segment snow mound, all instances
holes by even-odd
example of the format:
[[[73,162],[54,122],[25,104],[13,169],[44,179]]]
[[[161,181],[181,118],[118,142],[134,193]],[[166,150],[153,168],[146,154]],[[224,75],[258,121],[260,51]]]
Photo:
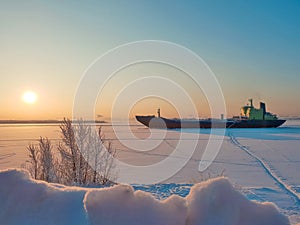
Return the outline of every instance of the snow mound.
[[[69,188],[62,186],[49,184],[45,182],[32,180],[27,172],[18,170],[9,170],[0,172],[0,225],[45,225],[56,224],[60,225],[67,224],[86,224],[86,213],[83,207],[83,203],[82,202],[86,191],[74,188]]]
[[[285,224],[290,224],[287,218],[279,213],[276,206],[272,203],[261,203],[250,201],[242,194],[234,189],[228,179],[224,178],[217,178],[215,179],[209,180],[193,186],[189,194],[186,198],[188,207],[187,224],[198,224],[213,225],[217,224],[228,225],[241,225],[239,224],[248,225],[263,225],[270,224],[274,225]]]
[[[90,225],[230,225],[258,225],[262,224],[283,225],[289,224],[288,219],[283,215],[279,213],[275,205],[271,203],[259,203],[247,200],[242,194],[236,191],[226,178],[216,178],[193,186],[188,196],[184,198],[174,195],[164,200],[160,201],[154,198],[151,194],[141,191],[134,191],[131,186],[123,185],[119,185],[109,188],[94,189],[67,187],[56,184],[51,184],[41,181],[36,181],[30,178],[26,171],[13,169],[0,172],[0,225],[46,225],[50,224],[63,225],[71,224]]]
[[[151,194],[145,192],[139,191],[134,192],[133,188],[131,186],[120,185],[108,188],[101,190],[95,190],[89,191],[84,200],[87,211],[92,225],[104,224],[107,225],[122,225],[126,224],[135,225],[147,224],[158,225],[181,225],[185,224],[185,220],[187,213],[187,209],[184,198],[174,195],[163,201],[156,200]]]

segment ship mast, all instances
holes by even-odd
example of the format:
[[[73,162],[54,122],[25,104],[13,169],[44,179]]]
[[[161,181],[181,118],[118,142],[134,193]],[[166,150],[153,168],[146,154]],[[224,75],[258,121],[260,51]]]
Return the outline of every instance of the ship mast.
[[[253,99],[251,98],[250,100],[249,98],[250,106],[253,107]]]

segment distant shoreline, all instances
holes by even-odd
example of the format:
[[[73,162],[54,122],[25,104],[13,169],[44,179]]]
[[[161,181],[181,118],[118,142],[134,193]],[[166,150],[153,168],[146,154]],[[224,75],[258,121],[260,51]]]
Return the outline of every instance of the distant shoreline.
[[[60,124],[64,121],[62,120],[0,120],[0,124]],[[89,121],[84,121],[87,123],[106,123],[106,121],[97,120],[93,121],[91,120]],[[74,122],[76,122],[75,120]]]
[[[64,121],[62,120],[0,120],[0,124],[60,124]],[[108,123],[107,121],[101,120],[86,120],[83,122],[88,123],[94,123],[98,124],[103,123]],[[281,117],[281,119],[290,120],[300,120],[300,117]],[[76,121],[73,122],[76,123]]]
[[[281,119],[290,120],[300,120],[300,117],[280,117]]]

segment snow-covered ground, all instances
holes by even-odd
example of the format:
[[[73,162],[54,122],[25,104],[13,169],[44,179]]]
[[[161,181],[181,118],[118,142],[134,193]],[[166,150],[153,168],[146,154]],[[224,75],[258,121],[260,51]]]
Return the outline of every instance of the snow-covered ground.
[[[147,152],[134,151],[124,144],[124,140],[133,141],[138,145],[143,143],[128,135],[126,126],[117,126],[118,132],[122,133],[121,138],[117,138],[111,126],[103,126],[106,138],[112,139],[114,145],[117,149],[117,157],[124,162],[136,165],[148,165],[162,160],[170,155],[177,144],[181,132],[188,134],[199,134],[198,140],[195,152],[184,168],[161,184],[153,185],[143,185],[137,184],[133,185],[134,189],[152,193],[159,200],[165,199],[174,194],[184,197],[184,201],[188,201],[190,190],[194,183],[223,175],[229,179],[236,189],[243,193],[248,199],[260,202],[272,202],[276,204],[280,212],[289,217],[291,224],[300,223],[300,202],[299,198],[300,188],[300,121],[288,121],[284,126],[274,129],[232,129],[227,131],[219,153],[207,170],[201,173],[198,171],[199,163],[208,141],[209,130],[186,130],[182,131],[176,130],[167,132],[166,136],[157,148]],[[48,136],[57,142],[59,138],[58,126],[21,126],[16,127],[10,126],[0,126],[0,169],[6,169],[10,167],[19,167],[26,159],[26,145],[41,136]],[[132,126],[131,130],[138,139],[147,138],[150,134],[149,129],[142,126]],[[77,194],[79,199],[84,196],[86,191],[79,191],[81,197]],[[183,142],[189,143],[192,139],[186,138]],[[218,140],[220,136],[216,135],[212,139]],[[178,199],[176,206],[181,207]],[[235,224],[231,221],[223,224]],[[4,187],[1,180],[0,187]],[[232,215],[232,210],[227,216]],[[86,215],[78,213],[84,217]],[[162,132],[158,130],[153,132]],[[92,207],[90,212],[94,211]]]
[[[242,224],[249,225],[263,225],[267,224],[280,225],[289,225],[288,218],[279,213],[275,205],[271,203],[261,203],[250,201],[243,195],[234,189],[230,182],[225,178],[216,178],[193,186],[188,195],[184,198],[174,195],[160,201],[154,198],[151,194],[141,191],[135,191],[131,186],[125,185],[116,185],[110,188],[76,188],[32,180],[25,171],[13,170],[0,171],[0,220],[1,224],[10,225],[64,225],[68,224],[77,225],[178,225],[198,225],[202,224],[209,225],[238,225]]]

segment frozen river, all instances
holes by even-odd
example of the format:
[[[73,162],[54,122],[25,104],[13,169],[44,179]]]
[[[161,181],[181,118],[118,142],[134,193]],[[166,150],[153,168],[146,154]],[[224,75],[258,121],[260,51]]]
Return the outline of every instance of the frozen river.
[[[196,183],[209,178],[223,175],[229,178],[234,185],[242,191],[249,199],[274,202],[284,214],[288,215],[292,223],[300,223],[300,217],[300,120],[287,121],[281,128],[267,129],[231,129],[226,131],[224,139],[216,157],[205,171],[199,172],[199,164],[208,143],[210,130],[200,130],[193,129],[165,131],[154,130],[150,132],[148,128],[135,124],[131,126],[118,125],[113,127],[109,124],[103,124],[103,130],[106,139],[110,139],[117,150],[117,158],[121,161],[131,165],[140,166],[152,165],[169,157],[180,142],[187,146],[196,139],[195,149],[184,167],[163,182],[165,184],[144,186],[136,185],[136,189],[142,189],[152,192],[159,198],[163,198],[173,193],[186,195],[191,183]],[[50,138],[55,146],[60,140],[59,126],[54,124],[34,125],[0,125],[0,170],[12,167],[18,167],[27,160],[26,146],[30,143],[35,143],[40,136]],[[222,139],[222,135],[214,134],[211,139],[212,142]],[[147,151],[138,151],[145,148],[145,143],[155,147]],[[164,185],[171,182],[174,185]]]

